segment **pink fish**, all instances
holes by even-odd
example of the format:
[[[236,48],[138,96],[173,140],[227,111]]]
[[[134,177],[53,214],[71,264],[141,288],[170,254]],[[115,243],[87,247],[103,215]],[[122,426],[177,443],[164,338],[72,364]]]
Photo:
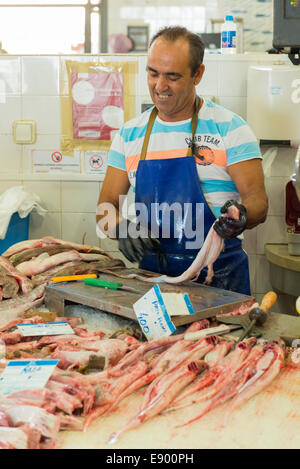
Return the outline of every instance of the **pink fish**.
[[[97,249],[98,252],[110,258],[112,258],[110,255],[101,249],[94,246],[85,245],[54,238],[50,236],[47,236],[40,239],[37,239],[22,241],[13,245],[6,250],[1,256],[8,257],[18,252],[24,251],[26,249],[31,249],[39,247],[43,247],[51,245],[64,245],[72,249],[80,251],[87,252]]]
[[[230,414],[233,410],[239,407],[252,397],[267,387],[276,377],[285,364],[285,352],[283,342],[280,340],[269,345],[263,357],[256,363],[256,373],[246,382],[242,388],[240,388],[238,393],[227,409],[224,419],[224,425],[226,424]]]
[[[33,287],[31,281],[27,276],[23,274],[13,266],[9,260],[2,256],[0,256],[0,266],[1,266],[7,271],[7,275],[8,275],[16,279],[21,288],[22,292],[25,294],[29,292]]]
[[[195,259],[189,268],[179,276],[175,277],[171,277],[165,275],[148,279],[147,281],[151,281],[156,283],[163,282],[176,284],[180,284],[189,281],[195,281],[198,279],[199,275],[203,268],[208,267],[207,275],[204,283],[207,284],[211,283],[214,274],[213,267],[214,262],[217,260],[224,247],[224,241],[217,233],[212,225],[203,244]],[[237,219],[239,218],[239,210],[233,205],[229,207],[229,208],[227,213],[221,216]]]
[[[256,343],[256,338],[251,338],[237,344],[236,348],[227,355],[208,370],[194,385],[175,400],[172,407],[168,410],[176,410],[196,403],[205,400],[212,398],[215,395],[222,389],[225,383],[229,381],[232,374],[244,361],[250,353],[252,346]]]
[[[138,414],[129,421],[126,425],[116,432],[111,434],[107,443],[112,444],[116,443],[119,437],[126,431],[136,427],[163,411],[181,390],[193,380],[197,374],[203,371],[203,362],[199,361],[193,361],[178,368],[171,376],[167,386],[163,386],[153,399],[148,403],[147,407],[143,407]]]
[[[18,295],[17,297],[0,302],[0,325],[6,324],[8,321],[13,320],[20,316],[27,311],[34,309],[42,304],[44,299],[45,286],[41,285],[26,293],[28,294]]]

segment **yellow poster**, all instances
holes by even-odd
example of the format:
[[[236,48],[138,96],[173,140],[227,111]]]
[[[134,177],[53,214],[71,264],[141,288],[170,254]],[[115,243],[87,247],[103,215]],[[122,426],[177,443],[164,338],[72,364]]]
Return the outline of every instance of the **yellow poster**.
[[[67,155],[73,155],[74,149],[79,149],[84,151],[109,149],[112,139],[123,123],[134,117],[136,112],[135,99],[136,92],[135,88],[136,76],[138,67],[137,62],[88,62],[66,61],[68,81],[68,97],[61,97],[62,125],[61,150]]]

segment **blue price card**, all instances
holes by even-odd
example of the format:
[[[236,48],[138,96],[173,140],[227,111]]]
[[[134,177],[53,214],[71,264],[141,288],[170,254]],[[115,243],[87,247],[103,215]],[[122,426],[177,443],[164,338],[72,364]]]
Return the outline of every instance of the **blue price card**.
[[[159,286],[157,284],[133,305],[134,310],[142,330],[148,341],[171,335],[174,331],[175,327],[167,311]]]
[[[33,389],[39,389],[44,387],[54,370],[59,360],[34,360],[30,361],[16,360],[8,363],[0,378],[0,394],[6,396],[19,391]]]

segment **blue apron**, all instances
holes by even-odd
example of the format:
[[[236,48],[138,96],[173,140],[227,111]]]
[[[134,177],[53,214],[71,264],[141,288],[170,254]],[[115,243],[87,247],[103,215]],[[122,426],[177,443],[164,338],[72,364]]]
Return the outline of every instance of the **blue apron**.
[[[145,160],[152,127],[158,111],[154,108],[150,117],[136,174],[136,182],[135,197],[137,217],[142,226],[147,227],[160,241],[159,251],[148,252],[140,262],[139,268],[172,276],[177,276],[181,274],[191,265],[200,249],[201,245],[194,248],[187,249],[187,243],[194,243],[198,236],[190,237],[201,224],[202,243],[216,218],[207,203],[202,190],[197,171],[195,159],[190,148],[186,157],[166,159]],[[248,258],[242,247],[241,240],[236,238],[225,242],[225,249],[213,265],[214,276],[210,286],[250,295],[250,288]],[[197,96],[196,107],[191,124],[193,137],[196,131],[200,101]],[[197,281],[203,284],[207,273],[206,267],[201,272]],[[187,219],[191,225],[187,238],[186,233]],[[145,204],[148,210],[140,210],[139,204]]]

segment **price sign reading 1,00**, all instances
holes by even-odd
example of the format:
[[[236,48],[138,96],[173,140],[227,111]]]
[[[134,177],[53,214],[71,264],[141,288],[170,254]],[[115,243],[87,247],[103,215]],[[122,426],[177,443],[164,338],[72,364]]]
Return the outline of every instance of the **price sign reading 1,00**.
[[[145,334],[149,333],[150,330],[148,324],[147,326],[147,321],[146,317],[148,317],[148,314],[146,313],[141,313],[141,314],[137,316],[140,324],[142,328],[142,330]]]

